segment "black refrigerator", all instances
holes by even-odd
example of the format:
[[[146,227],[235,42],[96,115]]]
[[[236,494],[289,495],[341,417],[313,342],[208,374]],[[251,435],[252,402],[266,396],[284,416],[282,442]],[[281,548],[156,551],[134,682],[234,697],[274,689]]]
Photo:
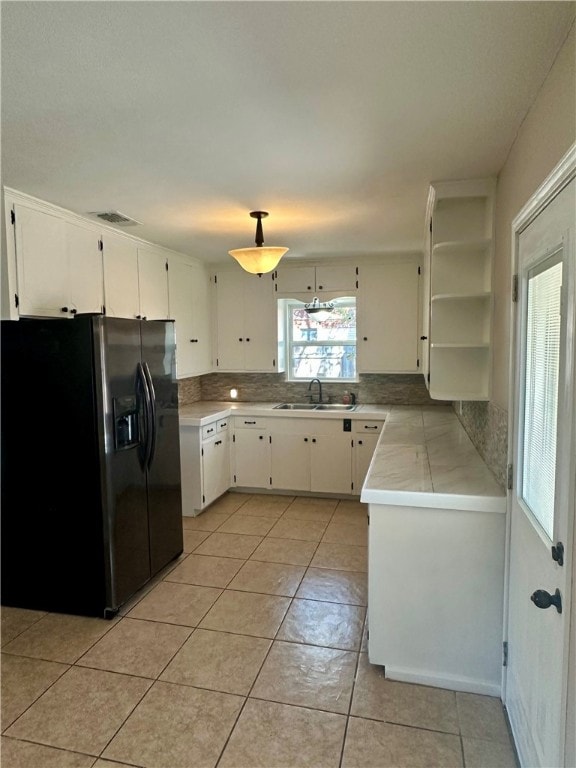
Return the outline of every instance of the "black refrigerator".
[[[175,342],[173,321],[145,321],[88,315],[67,319],[25,319],[1,322],[1,600],[4,605],[90,616],[113,617],[122,605],[183,550],[177,382],[175,376]]]

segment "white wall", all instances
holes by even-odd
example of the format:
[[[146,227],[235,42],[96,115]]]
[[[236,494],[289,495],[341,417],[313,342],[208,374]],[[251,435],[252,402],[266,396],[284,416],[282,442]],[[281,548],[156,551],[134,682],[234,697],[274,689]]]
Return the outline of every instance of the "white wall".
[[[508,411],[509,348],[510,336],[509,322],[511,287],[511,223],[515,216],[576,140],[576,32],[574,24],[549,74],[522,125],[498,178],[496,204],[494,292],[495,296],[494,325],[493,382],[492,399],[498,405]]]
[[[508,411],[511,278],[511,224],[515,216],[576,140],[576,30],[574,24],[557,58],[521,127],[498,179],[496,202],[495,260],[494,281],[495,305],[494,317],[493,402]],[[568,700],[568,717],[566,766],[576,766],[576,612],[573,612],[570,636],[570,664]],[[576,580],[576,561],[574,571]]]

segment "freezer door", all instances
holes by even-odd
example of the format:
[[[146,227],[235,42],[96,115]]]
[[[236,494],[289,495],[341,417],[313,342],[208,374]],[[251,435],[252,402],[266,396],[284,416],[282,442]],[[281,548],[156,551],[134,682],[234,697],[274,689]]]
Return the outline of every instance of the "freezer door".
[[[147,493],[145,466],[147,418],[145,381],[137,374],[141,356],[140,322],[128,319],[99,317],[94,319],[95,345],[101,353],[97,356],[101,369],[96,378],[102,390],[100,400],[103,404],[101,418],[105,456],[103,485],[105,489],[104,510],[104,535],[109,562],[107,591],[109,608],[114,611],[148,581],[151,575],[150,565]]]
[[[174,323],[170,321],[148,321],[141,324],[142,347],[142,365],[147,376],[154,407],[152,418],[154,430],[150,445],[147,481],[148,485],[148,513],[150,537],[150,559],[152,576],[183,551],[179,432],[178,393],[175,371],[175,346]]]

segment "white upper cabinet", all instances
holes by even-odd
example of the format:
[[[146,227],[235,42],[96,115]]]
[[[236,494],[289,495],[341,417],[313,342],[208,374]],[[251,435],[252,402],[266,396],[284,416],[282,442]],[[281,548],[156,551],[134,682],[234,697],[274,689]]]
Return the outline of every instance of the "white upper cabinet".
[[[275,287],[276,293],[288,296],[292,295],[298,297],[298,294],[325,295],[330,293],[333,297],[337,295],[354,295],[358,286],[357,281],[357,269],[355,265],[347,264],[315,266],[304,265],[300,266],[280,266],[275,273]]]
[[[105,308],[106,314],[113,317],[130,318],[137,318],[140,314],[140,306],[138,282],[138,249],[135,241],[129,238],[107,232],[103,236],[103,249]]]
[[[140,314],[143,319],[152,320],[163,320],[169,318],[168,279],[167,258],[163,253],[154,249],[145,247],[138,247],[138,279],[140,302]]]
[[[101,312],[103,303],[102,260],[98,231],[74,222],[68,222],[58,214],[30,205],[15,202],[12,206],[17,272],[18,313],[23,316],[44,316],[71,317],[77,312]]]
[[[169,310],[170,316],[175,322],[177,353],[177,375],[178,379],[208,373],[211,369],[211,339],[209,305],[210,287],[209,276],[204,266],[191,259],[172,254],[168,259]]]
[[[220,371],[251,371],[278,372],[283,369],[283,361],[279,359],[278,349],[279,341],[279,328],[278,309],[273,288],[272,274],[268,274],[258,277],[239,269],[218,271],[215,279],[217,336],[216,341],[216,369]]]
[[[429,328],[428,332],[429,358],[428,386],[432,398],[444,400],[488,400],[490,395],[492,289],[493,212],[495,182],[493,178],[467,181],[438,183],[431,186],[428,209],[431,225],[428,259],[429,275]]]
[[[388,257],[379,264],[368,263],[359,267],[359,286],[357,300],[357,365],[359,373],[409,373],[418,372],[419,326],[419,258],[415,255]]]

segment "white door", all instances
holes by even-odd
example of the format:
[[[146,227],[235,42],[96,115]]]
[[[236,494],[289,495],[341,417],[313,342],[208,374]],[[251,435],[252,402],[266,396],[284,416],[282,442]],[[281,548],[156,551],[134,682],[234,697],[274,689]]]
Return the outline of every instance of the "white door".
[[[509,649],[505,700],[522,767],[557,768],[565,765],[566,710],[574,517],[576,485],[575,427],[576,262],[575,239],[576,185],[573,179],[519,234],[517,249],[518,292],[512,447],[515,476],[511,500],[511,520],[508,611],[508,637]],[[560,543],[564,550],[560,557]]]

